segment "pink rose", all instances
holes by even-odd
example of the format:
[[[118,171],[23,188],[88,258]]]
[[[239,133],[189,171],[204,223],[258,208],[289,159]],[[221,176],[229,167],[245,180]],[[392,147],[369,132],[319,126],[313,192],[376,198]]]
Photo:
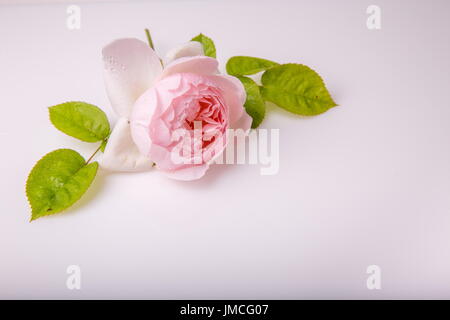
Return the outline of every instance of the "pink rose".
[[[227,143],[227,129],[250,129],[252,121],[243,107],[246,97],[245,91],[240,81],[234,77],[218,74],[218,60],[203,55],[203,49],[200,43],[190,42],[173,50],[165,60],[167,66],[163,69],[154,51],[147,44],[135,39],[121,39],[104,48],[105,74],[106,88],[114,110],[121,117],[112,133],[100,164],[111,170],[128,171],[147,170],[152,161],[156,163],[157,168],[172,178],[180,180],[194,180],[203,176],[214,159],[222,153]]]

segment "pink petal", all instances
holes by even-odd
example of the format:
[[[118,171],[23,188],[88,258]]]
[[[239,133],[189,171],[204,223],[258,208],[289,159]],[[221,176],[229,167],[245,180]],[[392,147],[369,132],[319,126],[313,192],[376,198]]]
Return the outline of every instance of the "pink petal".
[[[244,111],[240,119],[233,123],[231,126],[232,129],[242,129],[245,131],[251,129],[251,125],[253,120],[247,113],[244,109]]]
[[[104,47],[102,52],[104,64],[104,79],[107,93],[113,108],[118,115],[122,117],[128,117],[134,103],[140,95],[152,85],[155,80],[162,72],[162,67],[159,59],[155,52],[145,43],[137,39],[128,38],[130,39],[120,39],[113,42]]]
[[[192,57],[183,57],[175,60],[166,66],[161,76],[161,79],[177,73],[192,73],[204,75],[212,75],[218,73],[218,61],[214,58],[203,56],[196,56]]]
[[[246,98],[246,93],[244,88],[241,82],[236,78],[231,76],[225,75],[216,75],[208,77],[222,90],[225,99],[230,111],[230,124],[232,125],[241,118],[243,113],[245,113],[243,105],[244,105]]]
[[[152,142],[150,137],[149,130],[149,125],[154,113],[158,106],[158,97],[155,89],[152,88],[140,96],[134,105],[130,117],[131,134],[132,138],[139,150],[142,154],[148,156],[150,152],[150,147]]]
[[[180,163],[174,163],[172,160],[172,151],[166,148],[167,147],[160,146],[156,144],[152,144],[151,146],[150,153],[152,158],[155,162],[157,164],[157,168],[163,171],[169,171],[178,169],[183,167],[186,164]]]
[[[210,165],[206,164],[202,164],[204,165],[201,165],[185,168],[172,171],[163,171],[164,174],[168,177],[175,180],[186,181],[198,180],[199,179],[204,176]]]
[[[171,92],[178,89],[181,90],[188,90],[186,89],[180,88],[181,80],[180,75],[176,75],[163,80],[153,87],[148,90],[138,98],[134,105],[130,116],[131,130],[132,138],[142,154],[149,155],[152,142],[150,136],[150,124],[154,117],[159,118],[165,110],[169,107],[173,97]]]

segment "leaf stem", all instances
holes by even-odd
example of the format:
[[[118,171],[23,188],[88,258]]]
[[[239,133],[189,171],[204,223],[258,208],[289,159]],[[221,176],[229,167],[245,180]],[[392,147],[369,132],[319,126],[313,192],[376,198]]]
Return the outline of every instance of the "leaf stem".
[[[146,27],[145,31],[149,45],[154,51],[154,46],[151,35],[150,34],[149,28],[148,30]]]
[[[96,150],[89,158],[86,162],[86,165],[89,164],[89,163],[98,152],[100,149],[101,151],[102,145],[101,143],[100,145]]]
[[[151,49],[155,50],[151,35],[150,34],[149,28],[148,30],[146,27],[145,32],[147,37],[148,43],[151,48]],[[159,60],[161,64],[161,66],[164,66],[163,60],[160,57]]]

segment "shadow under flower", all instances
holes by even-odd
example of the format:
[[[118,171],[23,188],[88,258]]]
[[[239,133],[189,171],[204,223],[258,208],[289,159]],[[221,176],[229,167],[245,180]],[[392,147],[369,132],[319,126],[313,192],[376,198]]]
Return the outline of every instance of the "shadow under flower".
[[[234,165],[218,164],[212,164],[204,176],[197,180],[189,181],[181,181],[173,180],[173,183],[179,186],[191,189],[196,189],[201,190],[210,188],[218,183],[223,175],[227,173],[233,169]]]

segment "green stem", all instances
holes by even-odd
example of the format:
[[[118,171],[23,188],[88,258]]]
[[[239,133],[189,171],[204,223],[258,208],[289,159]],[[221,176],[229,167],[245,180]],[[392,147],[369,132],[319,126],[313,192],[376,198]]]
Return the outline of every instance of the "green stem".
[[[149,45],[154,51],[154,46],[150,33],[149,29],[146,28],[145,31]]]
[[[86,162],[86,165],[89,164],[89,163],[98,152],[102,147],[102,144],[100,144],[100,145],[96,150],[89,158]]]
[[[151,48],[151,49],[155,50],[154,47],[154,46],[150,33],[149,29],[146,28],[145,31],[147,37],[148,43]],[[161,58],[159,59],[162,66],[163,66],[163,62]]]

